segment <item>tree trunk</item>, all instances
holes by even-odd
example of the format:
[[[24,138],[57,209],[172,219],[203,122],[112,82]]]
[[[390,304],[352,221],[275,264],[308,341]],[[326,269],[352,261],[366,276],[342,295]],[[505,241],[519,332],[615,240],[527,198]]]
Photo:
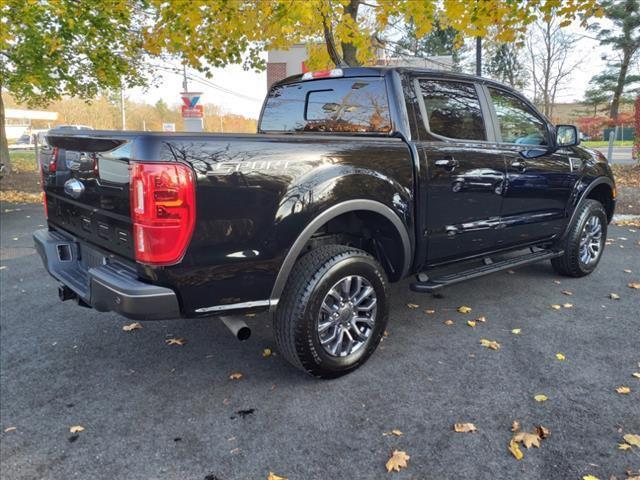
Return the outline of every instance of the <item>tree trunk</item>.
[[[335,45],[335,42],[332,30],[328,19],[323,15],[323,28],[325,40],[327,51],[331,60],[336,67],[342,65],[343,61],[339,54]]]
[[[631,58],[631,53],[629,49],[625,49],[616,87],[614,93],[610,109],[610,118],[614,120],[618,118],[619,109],[620,99],[622,95],[625,83],[627,73],[629,65]]]
[[[343,41],[341,43],[343,54],[343,58],[345,62],[348,66],[354,67],[361,65],[357,58],[357,48],[355,45]],[[344,8],[344,14],[350,16],[354,22],[357,22],[357,16],[360,3],[360,0],[350,0],[348,4]]]
[[[5,112],[4,103],[0,91],[0,162],[5,165],[5,172],[7,173],[11,171],[11,167],[9,155],[8,142],[6,135],[6,127]]]

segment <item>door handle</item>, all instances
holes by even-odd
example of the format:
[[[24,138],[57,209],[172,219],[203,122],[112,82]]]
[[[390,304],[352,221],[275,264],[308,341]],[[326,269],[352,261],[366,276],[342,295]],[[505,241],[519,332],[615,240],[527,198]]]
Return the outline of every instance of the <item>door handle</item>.
[[[459,162],[452,157],[449,156],[442,159],[439,159],[434,162],[436,167],[443,168],[448,171],[453,171],[459,164]]]
[[[518,159],[511,162],[511,167],[516,169],[522,172],[524,172],[527,166],[526,162],[523,160]]]

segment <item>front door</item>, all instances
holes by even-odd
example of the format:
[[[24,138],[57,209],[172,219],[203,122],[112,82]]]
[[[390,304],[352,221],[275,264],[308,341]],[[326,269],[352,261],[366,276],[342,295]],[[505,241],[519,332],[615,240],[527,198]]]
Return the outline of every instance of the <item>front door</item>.
[[[498,88],[487,87],[488,94],[498,125],[497,132],[500,148],[505,156],[507,175],[501,212],[502,228],[500,243],[506,247],[531,243],[562,234],[568,220],[566,208],[575,183],[580,176],[572,163],[571,152],[562,148],[550,154],[547,149],[551,143],[550,138],[554,130],[527,102],[510,92]]]
[[[480,254],[496,248],[500,223],[499,219],[505,178],[504,156],[495,144],[492,130],[485,120],[487,109],[482,90],[472,81],[422,78],[415,81],[415,87],[419,95],[420,114],[424,124],[420,127],[421,137],[418,147],[421,151],[427,177],[427,190],[422,207],[426,212],[427,262],[431,265]]]

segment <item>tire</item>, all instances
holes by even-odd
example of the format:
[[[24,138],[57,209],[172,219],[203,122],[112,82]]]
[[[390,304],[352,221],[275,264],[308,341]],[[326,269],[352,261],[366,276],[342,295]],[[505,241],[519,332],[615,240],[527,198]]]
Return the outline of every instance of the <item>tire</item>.
[[[289,363],[313,376],[320,378],[335,378],[349,373],[365,363],[378,346],[385,330],[388,318],[387,283],[385,272],[378,262],[369,254],[356,248],[337,245],[325,245],[312,250],[297,261],[290,275],[274,317],[274,330],[277,349]],[[336,293],[343,297],[344,303],[339,302]],[[364,298],[358,298],[368,292],[371,287],[371,293]],[[336,338],[329,341],[334,333]]]
[[[608,219],[602,204],[595,200],[586,199],[579,207],[573,223],[569,227],[569,231],[560,246],[564,251],[564,255],[551,260],[553,268],[561,275],[573,277],[580,277],[588,275],[595,270],[601,258],[605,247]],[[585,260],[584,250],[580,250],[583,242],[589,243],[591,239],[598,244],[596,257],[592,258],[590,252],[588,261]],[[600,232],[599,236],[585,233],[593,229],[593,221],[600,225]]]

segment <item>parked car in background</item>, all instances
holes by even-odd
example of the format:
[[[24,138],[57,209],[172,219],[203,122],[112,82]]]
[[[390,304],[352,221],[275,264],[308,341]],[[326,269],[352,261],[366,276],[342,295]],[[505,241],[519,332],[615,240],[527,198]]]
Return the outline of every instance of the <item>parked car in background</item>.
[[[338,377],[362,365],[376,349],[385,331],[389,308],[387,284],[415,274],[414,292],[431,292],[464,280],[548,259],[562,275],[578,277],[593,273],[601,258],[616,199],[613,174],[602,154],[580,146],[576,126],[554,125],[517,91],[490,80],[456,73],[406,68],[352,68],[307,73],[282,80],[271,87],[262,110],[257,135],[51,130],[46,138],[58,155],[42,166],[48,227],[34,233],[35,244],[47,270],[60,282],[59,297],[102,311],[114,311],[134,319],[219,316],[242,339],[249,328],[239,319],[233,321],[227,316],[264,311],[272,313],[275,340],[282,357],[309,374],[325,378]]]

